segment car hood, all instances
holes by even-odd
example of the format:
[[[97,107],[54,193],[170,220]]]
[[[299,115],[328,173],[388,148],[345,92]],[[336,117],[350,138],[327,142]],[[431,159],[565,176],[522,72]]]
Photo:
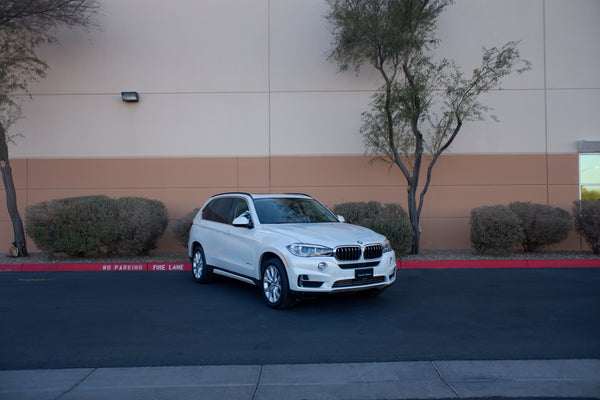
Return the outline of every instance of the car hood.
[[[301,243],[321,245],[333,248],[344,245],[363,245],[384,242],[385,237],[367,228],[345,223],[299,223],[297,224],[271,224],[262,226],[264,232],[278,235],[281,240],[284,236],[289,238],[289,244],[294,243]]]

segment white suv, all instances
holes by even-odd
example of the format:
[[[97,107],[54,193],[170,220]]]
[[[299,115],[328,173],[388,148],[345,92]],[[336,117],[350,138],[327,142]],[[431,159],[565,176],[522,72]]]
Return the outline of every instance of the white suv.
[[[190,233],[188,248],[195,280],[202,283],[210,281],[214,273],[233,278],[259,286],[268,305],[274,308],[285,308],[291,306],[300,295],[363,290],[375,295],[394,282],[396,277],[396,265],[395,254],[385,237],[366,228],[346,223],[311,196],[299,194],[270,194],[254,195],[243,193],[228,193],[215,196],[208,200],[195,218]]]

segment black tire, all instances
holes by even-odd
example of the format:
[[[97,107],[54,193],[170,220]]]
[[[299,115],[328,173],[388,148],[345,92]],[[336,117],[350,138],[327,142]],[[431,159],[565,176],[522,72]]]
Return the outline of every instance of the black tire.
[[[192,273],[194,278],[197,283],[209,283],[212,279],[212,270],[207,266],[205,256],[202,247],[199,246],[195,247],[191,258],[192,268]]]
[[[294,305],[296,300],[290,290],[286,271],[281,260],[274,258],[270,258],[264,265],[261,277],[261,292],[266,302],[271,308],[282,309],[288,308]]]

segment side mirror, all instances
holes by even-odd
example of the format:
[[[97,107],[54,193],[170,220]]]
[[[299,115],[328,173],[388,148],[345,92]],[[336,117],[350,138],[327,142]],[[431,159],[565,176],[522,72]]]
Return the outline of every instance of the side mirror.
[[[243,214],[233,220],[232,225],[238,227],[245,227],[249,229],[253,228],[253,225],[249,217]]]
[[[337,217],[338,221],[343,223],[346,222],[345,218],[343,216],[339,215],[337,215]]]

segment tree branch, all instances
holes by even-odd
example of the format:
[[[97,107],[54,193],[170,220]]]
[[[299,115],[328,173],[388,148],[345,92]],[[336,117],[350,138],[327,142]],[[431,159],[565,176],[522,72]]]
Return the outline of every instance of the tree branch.
[[[457,124],[454,129],[452,134],[443,146],[439,148],[437,152],[434,155],[427,169],[426,181],[423,189],[420,194],[418,209],[419,215],[421,212],[424,201],[425,194],[426,194],[430,185],[432,175],[432,171],[434,166],[437,162],[442,153],[450,146],[458,134],[462,126],[462,120],[456,115],[457,120]]]

